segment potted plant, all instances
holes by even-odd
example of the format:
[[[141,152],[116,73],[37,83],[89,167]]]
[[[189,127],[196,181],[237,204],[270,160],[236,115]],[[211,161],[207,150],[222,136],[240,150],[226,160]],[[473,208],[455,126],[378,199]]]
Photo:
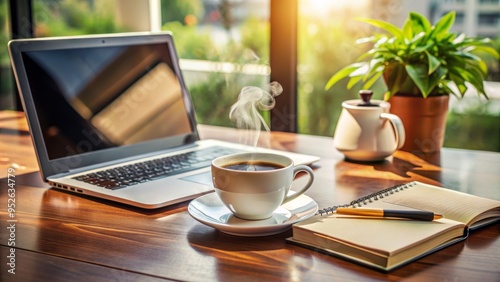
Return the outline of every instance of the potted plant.
[[[343,68],[331,77],[325,87],[326,91],[341,79],[349,78],[348,89],[361,81],[364,89],[368,89],[381,77],[387,88],[383,98],[391,103],[391,112],[399,116],[404,123],[406,134],[406,142],[402,149],[408,151],[436,152],[442,147],[450,93],[462,98],[469,87],[475,88],[478,94],[487,97],[483,85],[483,81],[487,74],[487,65],[477,54],[492,56],[498,58],[498,52],[492,47],[490,38],[478,39],[456,34],[450,31],[455,19],[455,12],[452,11],[441,17],[434,26],[421,14],[411,11],[402,28],[397,27],[390,23],[372,19],[362,19],[360,20],[388,32],[384,34],[376,34],[370,37],[359,39],[358,43],[373,42],[373,47],[356,62]]]

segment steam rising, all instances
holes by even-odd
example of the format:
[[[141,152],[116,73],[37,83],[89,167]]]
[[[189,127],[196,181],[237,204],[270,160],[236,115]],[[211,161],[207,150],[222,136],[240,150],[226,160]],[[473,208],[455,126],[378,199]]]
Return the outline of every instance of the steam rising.
[[[262,126],[268,134],[271,130],[258,110],[267,111],[273,108],[275,104],[275,97],[281,94],[283,90],[282,86],[277,82],[271,82],[267,90],[266,90],[253,86],[245,86],[241,91],[238,97],[238,101],[232,105],[229,115],[230,118],[235,124],[238,129],[245,130],[240,138],[242,143],[255,146],[258,144]],[[270,143],[270,139],[266,140],[268,146]]]

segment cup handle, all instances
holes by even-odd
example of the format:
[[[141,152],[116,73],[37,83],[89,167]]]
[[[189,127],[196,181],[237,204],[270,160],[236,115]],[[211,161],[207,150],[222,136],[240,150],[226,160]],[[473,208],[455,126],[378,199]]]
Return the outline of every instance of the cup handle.
[[[293,195],[289,195],[285,197],[284,201],[281,203],[283,204],[292,200],[298,197],[304,193],[305,191],[309,189],[312,184],[314,180],[314,175],[313,171],[309,166],[303,165],[298,165],[294,167],[293,176],[294,174],[293,178],[295,179],[295,177],[299,172],[303,171],[309,174],[309,180],[304,187],[297,191]]]
[[[397,144],[396,149],[399,149],[404,145],[405,141],[405,131],[404,126],[401,119],[396,115],[388,113],[383,113],[379,116],[383,119],[384,119],[388,120],[391,124],[395,135],[396,143]]]

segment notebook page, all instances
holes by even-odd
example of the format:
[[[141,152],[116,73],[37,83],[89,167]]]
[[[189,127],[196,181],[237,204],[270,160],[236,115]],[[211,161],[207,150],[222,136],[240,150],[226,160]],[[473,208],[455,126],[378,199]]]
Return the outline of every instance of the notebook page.
[[[373,202],[376,203],[379,201],[416,209],[431,211],[435,213],[442,214],[446,218],[462,222],[470,226],[473,222],[477,220],[479,214],[496,209],[497,216],[500,216],[500,201],[480,197],[448,189],[417,182],[417,184],[410,188],[397,192]],[[372,206],[373,204],[367,204],[368,207]]]
[[[346,217],[337,217],[335,214],[323,217],[316,217],[294,225],[294,238],[303,241],[315,240],[311,235],[304,235],[296,229],[302,228],[311,232],[325,235],[340,243],[353,244],[359,248],[366,250],[370,250],[374,252],[387,257],[398,253],[402,251],[415,246],[419,246],[419,250],[433,247],[420,245],[424,242],[428,242],[435,247],[451,239],[462,235],[464,225],[457,222],[445,219],[430,222],[422,221],[402,220],[380,219],[353,219]],[[342,244],[331,244],[338,247],[332,247],[332,250],[340,249]],[[450,230],[455,230],[457,231],[445,236]],[[439,238],[439,234],[442,234],[444,237]],[[436,237],[436,240],[429,239]]]

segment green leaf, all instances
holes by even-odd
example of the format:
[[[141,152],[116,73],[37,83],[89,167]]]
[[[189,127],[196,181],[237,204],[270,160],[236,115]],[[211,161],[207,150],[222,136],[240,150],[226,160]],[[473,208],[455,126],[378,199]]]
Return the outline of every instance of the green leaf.
[[[466,60],[477,61],[481,61],[480,57],[477,56],[469,52],[463,51],[457,51],[455,52],[450,52],[450,54],[456,57],[460,57],[466,59]]]
[[[431,93],[432,89],[430,85],[427,66],[424,64],[416,64],[414,65],[406,65],[405,68],[408,74],[416,85],[422,94],[425,99],[430,93]]]
[[[412,38],[413,39],[409,42],[412,44],[416,44],[420,43],[420,42],[424,37],[426,33],[425,32],[421,32],[417,34]],[[429,43],[428,44],[429,46]]]
[[[448,71],[446,68],[439,68],[429,76],[428,83],[429,94],[436,92],[437,88],[444,79]]]
[[[481,61],[476,62],[478,63],[478,66],[481,71],[483,75],[483,77],[486,77],[488,72],[488,67],[486,63],[485,62],[481,60]]]
[[[470,51],[473,52],[484,52],[484,53],[489,55],[496,59],[499,59],[500,57],[500,56],[496,49],[490,46],[474,46],[474,48]]]
[[[418,53],[424,52],[434,46],[434,43],[432,42],[429,43],[423,46],[416,47],[413,51],[413,52]]]
[[[374,65],[370,67],[370,71],[363,76],[362,75],[362,80],[364,84],[362,89],[368,89],[383,73],[385,68],[385,64],[381,63],[377,64],[374,64]]]
[[[372,59],[369,63],[370,69],[370,73],[374,72],[375,71],[379,71],[384,69],[378,69],[379,67],[384,65],[386,61],[384,58],[378,58],[376,59]]]
[[[461,73],[457,70],[453,68],[450,68],[449,71],[449,76],[452,81],[457,81],[459,83],[465,83],[465,80]]]
[[[446,58],[446,62],[450,70],[458,70],[466,67],[466,60],[463,58],[459,56],[448,56],[450,57]]]
[[[358,39],[354,42],[357,44],[362,44],[370,42],[376,42],[378,40],[377,37],[373,36],[369,36],[371,37],[366,37]]]
[[[383,95],[384,96],[384,100],[387,101],[393,96],[396,94],[392,94],[390,91],[386,91]]]
[[[370,66],[369,62],[368,62],[359,67],[355,70],[349,74],[349,77],[354,77],[366,75],[370,70]]]
[[[468,88],[465,83],[466,82],[460,74],[459,72],[457,75],[456,70],[450,68],[448,76],[458,89],[460,93],[460,96],[463,97]]]
[[[411,40],[414,36],[414,34],[411,23],[409,19],[408,18],[405,22],[403,27],[402,30],[405,38]]]
[[[372,19],[366,18],[360,18],[359,21],[367,23],[379,28],[380,28],[388,32],[394,36],[399,38],[403,37],[403,33],[401,29],[390,23],[379,20]]]
[[[452,71],[457,75],[458,75],[463,78],[466,82],[470,83],[478,92],[478,93],[483,95],[486,96],[486,94],[484,90],[484,87],[481,73],[476,70],[476,69],[471,68],[469,69],[461,69],[460,71],[456,70]]]
[[[376,41],[374,45],[377,46],[384,45],[387,41],[388,43],[389,38],[386,36],[381,36],[383,37],[379,37]]]
[[[347,85],[347,89],[350,89],[362,79],[362,76],[355,76],[350,78],[348,83]]]
[[[374,49],[370,50],[367,52],[362,54],[358,57],[356,61],[361,61],[368,57],[372,56],[375,52],[372,50]]]
[[[387,75],[383,78],[385,78],[385,82],[389,92],[393,95],[397,94],[397,92],[401,90],[401,85],[403,85],[407,77],[406,74],[404,67],[402,64],[394,63],[388,68],[386,68]]]
[[[454,39],[452,43],[453,43],[453,44],[458,46],[459,44],[463,43],[466,38],[465,34],[463,33],[462,32],[459,36]]]
[[[441,17],[439,21],[436,23],[434,27],[435,31],[435,35],[436,37],[440,37],[448,34],[448,33],[450,29],[453,25],[455,20],[455,11],[450,11],[450,12]]]
[[[351,73],[367,64],[365,63],[355,63],[345,67],[340,70],[330,78],[325,87],[325,90],[329,90],[330,88],[340,80],[350,75]]]
[[[471,74],[469,79],[468,82],[470,83],[478,90],[479,94],[482,94],[486,96],[484,88],[483,77],[482,73],[476,68],[468,68],[467,71]]]
[[[412,27],[413,33],[416,34],[423,32],[427,33],[427,32],[431,31],[431,25],[427,18],[420,14],[416,12],[410,12],[409,17]]]
[[[459,93],[460,95],[457,94],[455,90],[449,87],[448,85],[452,83],[452,82],[447,83],[449,84],[443,85],[443,90],[447,93],[448,93],[452,94],[458,98],[463,97],[463,95]]]
[[[428,58],[428,62],[429,66],[428,73],[429,75],[433,73],[441,64],[440,60],[436,57],[429,53],[430,52],[425,51],[426,54]]]
[[[382,76],[382,72],[377,72],[369,79],[366,82],[363,86],[363,89],[370,89],[377,80]]]

